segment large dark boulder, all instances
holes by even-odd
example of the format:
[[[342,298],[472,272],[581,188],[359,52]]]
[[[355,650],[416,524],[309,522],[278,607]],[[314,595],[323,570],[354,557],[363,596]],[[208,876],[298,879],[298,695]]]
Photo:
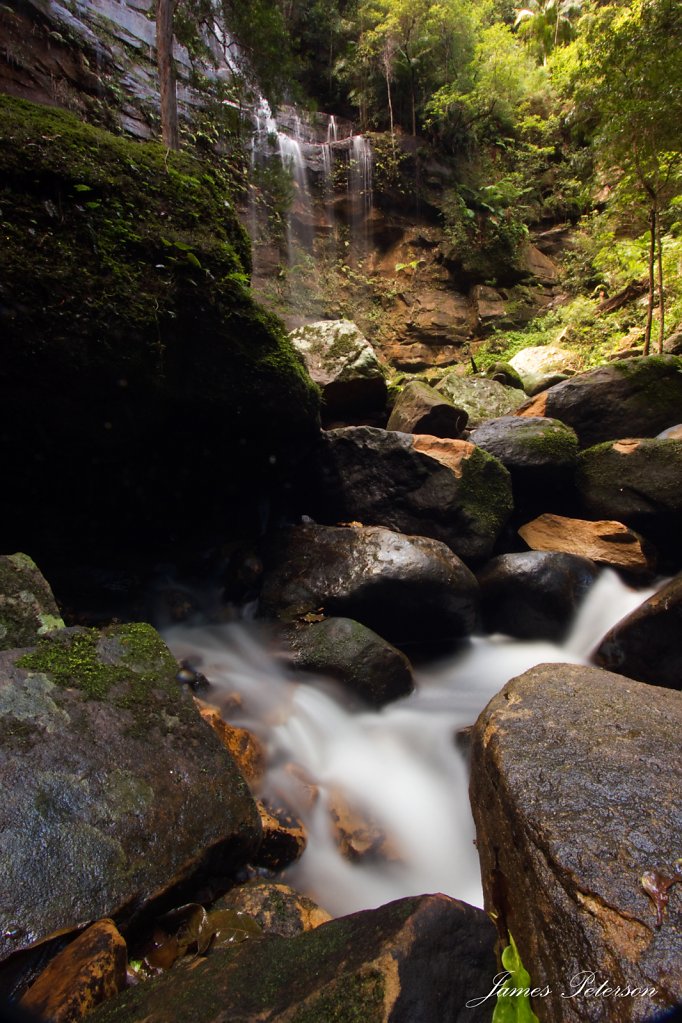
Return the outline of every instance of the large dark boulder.
[[[612,628],[603,639],[594,656],[595,662],[602,667],[652,685],[659,685],[678,690],[682,689],[682,645],[679,640],[682,633],[682,573],[673,579]]]
[[[432,387],[422,381],[411,381],[405,385],[396,400],[387,424],[387,429],[412,434],[427,434],[431,436],[457,438],[461,437],[468,420],[468,415],[465,410],[458,407]]]
[[[304,525],[283,530],[273,538],[265,555],[265,578],[260,601],[260,613],[291,621],[319,611],[355,619],[390,640],[402,644],[411,641],[449,639],[469,634],[476,625],[478,586],[474,575],[443,543],[421,536],[407,536],[379,527],[332,527]]]
[[[526,514],[536,511],[563,511],[568,491],[572,484],[578,452],[578,440],[573,430],[557,420],[535,417],[504,416],[484,422],[470,432],[469,440],[498,459],[509,470],[512,480],[515,509]]]
[[[554,552],[532,551],[502,555],[494,558],[477,574],[481,592],[481,615],[484,628],[487,632],[501,632],[520,639],[545,639],[557,641],[563,638],[568,631],[578,607],[598,574],[597,565],[590,559],[570,554]]]
[[[406,533],[427,536],[443,542],[467,562],[482,561],[491,554],[495,542],[512,510],[511,484],[507,471],[495,458],[466,441],[407,434],[366,427],[351,427],[324,432],[320,441],[317,469],[310,477],[309,511],[317,519],[328,522],[359,521],[365,524],[381,525]]]
[[[626,439],[595,446],[583,451],[579,457],[576,484],[584,511],[589,517],[615,519],[631,527],[652,541],[663,557],[678,563],[682,554],[682,439]]]
[[[292,631],[289,640],[293,655],[292,663],[296,668],[333,678],[349,691],[371,705],[379,706],[412,692],[414,682],[410,662],[404,654],[370,629],[358,622],[347,618],[331,617],[322,622],[307,624]]]
[[[513,934],[534,986],[550,988],[546,997],[534,999],[534,1010],[544,1023],[617,1023],[652,1019],[658,1010],[682,1000],[682,898],[677,884],[660,927],[655,906],[639,880],[653,870],[671,879],[680,854],[682,761],[679,754],[682,729],[682,694],[649,686],[591,667],[543,664],[510,681],[480,715],[472,735],[471,796],[480,856],[486,909],[495,913],[501,937]],[[579,983],[595,976],[585,987],[638,988],[638,995],[591,995]]]
[[[214,1023],[266,1020],[272,1023],[325,1021],[343,1023],[433,1023],[436,1019],[456,1023],[483,1023],[491,1020],[492,1006],[489,1000],[477,1009],[465,1006],[474,995],[487,992],[497,968],[493,948],[495,934],[493,926],[482,911],[442,895],[427,895],[398,901],[327,923],[292,939],[275,936],[244,942],[231,950],[217,951],[191,970],[177,970],[129,990],[92,1013],[91,1023]]]
[[[210,869],[226,873],[245,863],[260,841],[260,819],[243,778],[212,730],[202,721],[190,696],[176,679],[178,665],[150,625],[116,626],[100,634],[94,630],[68,629],[42,638],[34,649],[0,653],[0,784],[3,795],[0,805],[0,875],[3,879],[0,954],[2,959],[59,931],[79,928],[90,921],[108,915],[125,925],[132,913],[183,880]]]
[[[4,222],[0,262],[0,310],[4,368],[0,390],[0,457],[7,482],[3,499],[6,548],[28,550],[47,568],[46,556],[69,546],[86,560],[87,548],[162,545],[223,524],[254,497],[286,479],[292,463],[316,437],[318,394],[276,319],[257,306],[249,292],[250,254],[248,239],[238,222],[228,180],[214,161],[209,164],[154,143],[136,143],[84,124],[71,114],[0,96],[0,204],[13,215]],[[200,481],[211,478],[211,501],[197,495]]]
[[[521,416],[541,416],[559,419],[574,429],[583,448],[606,441],[627,437],[653,437],[662,430],[679,422],[682,405],[682,359],[671,355],[663,355],[621,360],[576,376],[544,391],[528,401],[515,414]]]

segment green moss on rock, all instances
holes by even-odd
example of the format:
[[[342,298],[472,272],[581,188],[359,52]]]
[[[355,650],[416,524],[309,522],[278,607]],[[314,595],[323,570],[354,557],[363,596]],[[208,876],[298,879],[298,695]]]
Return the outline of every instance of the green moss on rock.
[[[20,648],[31,645],[39,636],[56,629],[63,628],[63,622],[50,587],[31,558],[24,554],[19,553],[0,557],[0,649]]]
[[[84,124],[68,113],[0,96],[0,296],[8,338],[3,355],[1,455],[13,486],[5,508],[19,546],[24,537],[71,535],[83,543],[132,533],[145,539],[195,529],[199,518],[224,519],[237,495],[254,486],[265,491],[316,433],[319,396],[287,339],[281,323],[256,305],[249,290],[250,254],[247,238],[237,219],[228,183],[213,166],[155,144],[132,142]],[[210,508],[189,498],[201,475],[212,476]]]

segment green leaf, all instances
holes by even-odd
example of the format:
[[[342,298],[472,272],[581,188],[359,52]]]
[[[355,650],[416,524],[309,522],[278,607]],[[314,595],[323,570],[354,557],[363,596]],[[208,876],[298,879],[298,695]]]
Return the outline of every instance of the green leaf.
[[[190,264],[198,269],[202,268],[200,261],[194,253],[190,251],[185,252],[186,259]]]
[[[538,1019],[532,1010],[528,993],[531,989],[531,983],[530,976],[524,967],[513,937],[510,932],[509,937],[510,944],[502,951],[502,965],[509,974],[508,978],[500,988],[497,995],[497,1001],[493,1014],[492,1023],[539,1023]]]

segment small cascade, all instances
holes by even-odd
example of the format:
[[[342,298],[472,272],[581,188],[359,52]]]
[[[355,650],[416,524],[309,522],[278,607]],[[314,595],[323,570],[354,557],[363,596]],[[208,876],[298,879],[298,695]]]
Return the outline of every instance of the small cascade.
[[[331,193],[333,186],[333,145],[338,142],[338,129],[334,115],[331,115],[328,121],[326,142],[322,146],[322,158],[325,189],[326,193]]]
[[[211,702],[225,705],[227,719],[256,733],[268,751],[269,766],[264,795],[289,808],[305,822],[309,840],[302,860],[287,872],[287,880],[337,916],[406,896],[438,891],[480,906],[482,897],[469,800],[466,762],[455,741],[457,731],[473,723],[487,702],[509,679],[541,662],[585,663],[604,632],[654,592],[629,589],[612,570],[604,570],[590,590],[564,643],[516,640],[500,635],[474,637],[452,657],[418,673],[416,692],[377,711],[359,710],[328,680],[320,678],[305,683],[293,678],[268,644],[268,635],[247,622],[203,627],[173,626],[164,636],[177,657],[187,659],[212,681]],[[333,824],[335,814],[343,804],[359,812],[387,841],[372,855],[344,858]],[[235,693],[239,694],[241,710],[235,712]]]
[[[352,233],[358,259],[362,259],[368,252],[371,241],[371,215],[373,203],[372,177],[373,167],[372,149],[368,139],[362,135],[354,135],[351,139],[351,148],[348,187],[352,205]]]

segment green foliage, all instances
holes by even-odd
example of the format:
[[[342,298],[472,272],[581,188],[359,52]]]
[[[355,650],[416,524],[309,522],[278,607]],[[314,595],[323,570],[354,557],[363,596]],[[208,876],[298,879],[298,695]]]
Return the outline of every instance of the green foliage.
[[[528,994],[514,994],[518,991],[523,992],[531,990],[530,976],[524,967],[513,937],[510,932],[509,937],[510,944],[502,951],[502,964],[504,968],[510,975],[498,992],[496,1005],[493,1014],[492,1023],[539,1023],[538,1019],[532,1010]]]

